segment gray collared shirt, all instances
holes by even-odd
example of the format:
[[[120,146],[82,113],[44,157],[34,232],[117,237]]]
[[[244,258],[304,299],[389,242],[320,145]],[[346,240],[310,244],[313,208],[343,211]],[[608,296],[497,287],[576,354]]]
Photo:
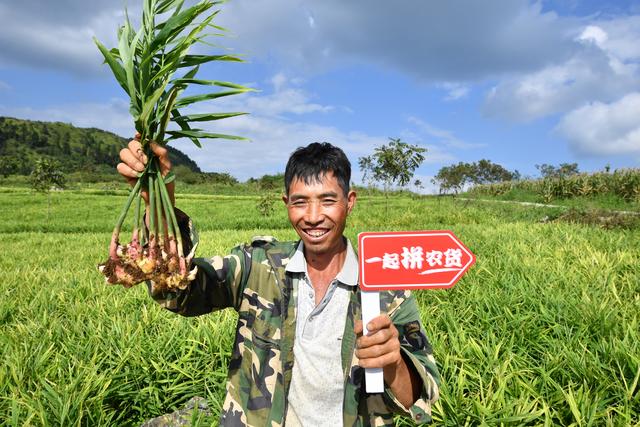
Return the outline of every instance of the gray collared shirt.
[[[341,360],[341,347],[346,315],[352,289],[358,282],[358,260],[350,241],[346,238],[347,252],[344,264],[341,270],[329,286],[321,302],[316,307],[315,300],[315,293],[307,273],[307,265],[304,255],[304,247],[301,241],[296,251],[285,269],[300,279],[294,281],[294,292],[297,296],[296,309],[296,332],[294,346],[294,362],[291,384],[288,396],[288,407],[285,426],[338,426],[343,424],[343,407],[344,377]]]

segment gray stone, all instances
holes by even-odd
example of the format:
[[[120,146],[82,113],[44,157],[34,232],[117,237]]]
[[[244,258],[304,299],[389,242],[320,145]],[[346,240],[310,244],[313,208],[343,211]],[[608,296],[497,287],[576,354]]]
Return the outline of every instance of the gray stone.
[[[192,398],[186,403],[184,408],[170,414],[166,414],[146,421],[139,427],[174,427],[191,426],[195,412],[203,416],[211,416],[206,399],[197,396]]]

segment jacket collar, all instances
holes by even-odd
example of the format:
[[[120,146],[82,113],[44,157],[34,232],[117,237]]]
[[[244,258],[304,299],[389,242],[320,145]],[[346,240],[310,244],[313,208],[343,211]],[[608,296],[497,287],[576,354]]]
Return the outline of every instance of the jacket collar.
[[[345,261],[343,267],[337,275],[336,278],[340,283],[353,287],[357,286],[359,277],[358,266],[358,259],[349,239],[342,237],[346,240],[347,250]],[[286,267],[286,272],[295,273],[307,273],[307,264],[304,255],[304,244],[300,240],[294,254],[291,258]]]

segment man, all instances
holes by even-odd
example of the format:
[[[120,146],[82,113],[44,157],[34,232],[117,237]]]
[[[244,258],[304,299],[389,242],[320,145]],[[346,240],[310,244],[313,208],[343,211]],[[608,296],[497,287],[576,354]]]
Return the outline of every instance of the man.
[[[351,166],[342,150],[327,143],[314,143],[293,152],[286,166],[284,200],[291,224],[301,239],[297,242],[279,242],[271,237],[255,237],[251,244],[235,247],[228,256],[194,260],[199,272],[186,291],[164,292],[153,284],[149,284],[151,296],[165,308],[186,316],[198,315],[232,306],[239,314],[235,341],[228,373],[227,394],[221,415],[221,424],[230,426],[253,425],[321,426],[352,425],[391,425],[394,413],[409,416],[417,423],[430,421],[431,404],[438,398],[439,375],[420,321],[417,304],[408,291],[381,292],[382,314],[367,325],[369,334],[362,337],[362,329],[357,257],[350,243],[343,235],[347,218],[356,204],[356,193],[349,189]],[[137,172],[142,171],[145,161],[138,141],[134,140],[122,152],[118,171],[131,182],[135,182]],[[385,392],[381,394],[366,394],[364,384],[364,368],[383,368]],[[170,164],[166,150],[154,144],[153,150],[159,157],[165,174],[170,170]],[[178,211],[183,234],[187,234],[191,224],[185,215]],[[173,201],[173,185],[169,188]]]

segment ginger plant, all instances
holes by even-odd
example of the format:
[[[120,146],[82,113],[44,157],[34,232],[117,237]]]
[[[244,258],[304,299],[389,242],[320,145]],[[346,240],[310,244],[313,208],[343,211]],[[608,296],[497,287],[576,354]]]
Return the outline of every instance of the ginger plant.
[[[130,112],[144,152],[149,160],[130,193],[112,233],[108,260],[98,266],[108,282],[129,287],[147,279],[166,289],[184,289],[195,274],[196,268],[189,270],[195,247],[188,254],[184,253],[183,242],[167,187],[174,179],[173,173],[162,175],[158,159],[150,148],[151,141],[163,146],[173,139],[186,137],[201,148],[200,138],[245,139],[241,137],[208,132],[202,129],[190,127],[192,123],[213,121],[245,114],[241,112],[182,114],[181,110],[196,103],[247,92],[252,89],[234,83],[196,78],[200,65],[216,61],[242,61],[238,57],[226,54],[218,55],[194,54],[188,52],[195,45],[213,46],[206,40],[212,36],[218,36],[224,29],[211,23],[219,11],[212,9],[222,1],[203,0],[190,7],[184,8],[184,0],[144,0],[140,28],[135,30],[127,14],[124,24],[117,30],[118,46],[109,50],[94,37],[95,42],[118,83],[130,98]],[[130,243],[122,245],[119,240],[122,227],[133,205],[133,230]],[[191,85],[206,87],[217,87],[222,89],[204,94],[184,95],[185,90]],[[143,201],[143,194],[148,194],[148,207]],[[148,216],[145,222],[144,210]],[[170,123],[177,125],[169,128]]]

